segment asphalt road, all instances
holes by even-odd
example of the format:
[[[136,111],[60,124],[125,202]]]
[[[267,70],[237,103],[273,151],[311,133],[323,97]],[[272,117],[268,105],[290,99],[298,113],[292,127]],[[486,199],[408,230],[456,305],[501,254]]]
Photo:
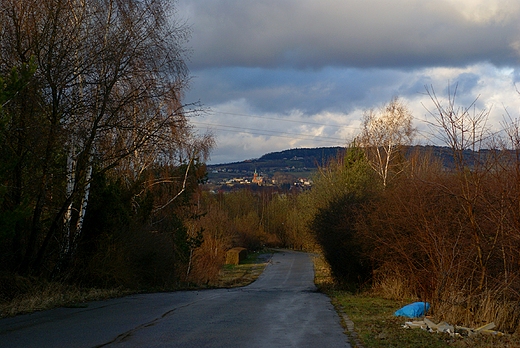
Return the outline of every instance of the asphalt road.
[[[62,308],[4,319],[0,319],[0,347],[198,347],[321,347],[350,347],[347,336],[343,332],[339,318],[327,296],[317,292],[313,282],[313,265],[308,254],[288,251],[274,254],[265,270],[256,282],[243,288],[136,295],[107,301],[90,302],[86,308]]]

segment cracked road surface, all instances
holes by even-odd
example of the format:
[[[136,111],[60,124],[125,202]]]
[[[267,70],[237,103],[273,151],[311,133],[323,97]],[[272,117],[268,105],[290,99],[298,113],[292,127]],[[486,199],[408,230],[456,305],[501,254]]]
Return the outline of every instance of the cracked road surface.
[[[0,319],[0,347],[206,347],[350,347],[338,316],[326,295],[317,292],[313,282],[313,265],[309,255],[304,253],[284,251],[274,254],[265,270],[256,282],[243,288],[133,295],[118,299],[88,303],[87,308],[62,308],[4,319]]]

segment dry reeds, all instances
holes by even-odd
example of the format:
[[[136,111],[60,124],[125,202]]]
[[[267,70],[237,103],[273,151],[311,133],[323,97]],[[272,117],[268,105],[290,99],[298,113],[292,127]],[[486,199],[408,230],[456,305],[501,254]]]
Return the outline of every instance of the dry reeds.
[[[493,321],[502,331],[512,333],[518,329],[520,322],[520,305],[517,300],[509,299],[504,296],[505,289],[495,289],[493,290],[487,290],[478,294],[467,294],[460,291],[447,292],[444,297],[433,304],[436,317],[444,321],[455,324],[472,327],[478,327]]]
[[[397,274],[393,275],[389,274],[377,275],[377,273],[374,277],[370,291],[373,294],[386,299],[399,300],[408,299],[411,301],[415,301],[419,299],[417,293],[411,283],[410,279]]]

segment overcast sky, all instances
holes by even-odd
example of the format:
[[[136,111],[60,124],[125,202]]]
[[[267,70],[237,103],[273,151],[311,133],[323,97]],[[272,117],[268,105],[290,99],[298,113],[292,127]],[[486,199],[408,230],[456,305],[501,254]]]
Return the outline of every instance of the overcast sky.
[[[208,112],[192,121],[201,132],[212,131],[218,145],[213,151],[209,163],[224,163],[256,158],[266,153],[304,147],[344,146],[359,132],[363,110],[378,108],[396,96],[402,98],[413,111],[416,126],[420,131],[417,144],[437,143],[426,123],[432,120],[428,113],[433,107],[424,86],[433,87],[439,96],[446,96],[448,86],[457,86],[457,105],[467,106],[478,97],[477,106],[491,111],[488,126],[497,131],[502,127],[506,110],[513,117],[520,116],[520,97],[515,86],[520,80],[520,0],[218,0],[179,0],[177,16],[191,25],[192,33],[188,46],[191,52],[188,64],[192,76],[191,87],[184,98],[187,103],[199,101]]]

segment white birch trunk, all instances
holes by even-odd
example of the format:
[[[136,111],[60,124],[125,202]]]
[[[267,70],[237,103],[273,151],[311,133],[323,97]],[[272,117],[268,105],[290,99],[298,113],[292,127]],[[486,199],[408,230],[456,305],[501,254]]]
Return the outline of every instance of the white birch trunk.
[[[85,174],[85,184],[82,198],[78,216],[74,237],[72,241],[73,247],[75,249],[77,241],[81,234],[83,226],[85,214],[87,209],[91,183],[93,167],[92,165],[93,151],[91,151],[91,155],[89,157],[89,162],[87,170]]]
[[[67,178],[66,191],[66,197],[68,198],[72,196],[76,179],[76,159],[74,147],[74,144],[71,144],[67,158],[67,170],[66,174]],[[71,225],[72,213],[73,204],[71,199],[64,216],[65,239],[62,251],[63,255],[67,255],[70,251],[71,247],[72,233]]]
[[[67,200],[74,194],[74,188],[77,183],[76,172],[77,160],[76,147],[78,142],[73,133],[70,140],[67,161],[67,170],[66,174],[67,178],[66,193]],[[62,251],[62,257],[65,257],[71,253],[73,249],[73,241],[75,238],[73,235],[74,231],[72,227],[72,220],[73,200],[71,199],[64,217],[65,241]],[[72,26],[77,26],[81,24],[86,7],[86,3],[82,0],[78,2],[80,11],[78,12],[76,6],[71,6],[74,19]],[[79,93],[82,100],[84,96],[83,87],[83,77],[80,73],[76,73],[80,68],[80,59],[78,49],[74,52],[76,62],[75,65],[75,73],[77,76]]]

